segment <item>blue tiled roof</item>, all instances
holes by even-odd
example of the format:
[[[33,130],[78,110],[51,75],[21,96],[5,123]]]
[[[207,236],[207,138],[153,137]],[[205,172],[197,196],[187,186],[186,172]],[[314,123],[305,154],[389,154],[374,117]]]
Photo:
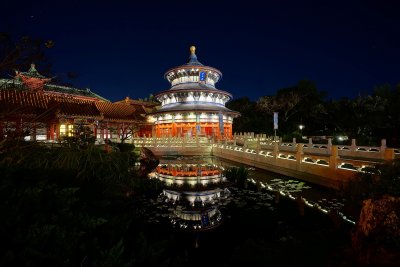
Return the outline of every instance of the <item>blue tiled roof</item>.
[[[207,84],[196,82],[186,82],[188,83],[183,83],[177,84],[171,87],[170,90],[178,90],[185,89],[189,90],[198,89],[204,89],[217,90],[215,87]]]
[[[194,53],[192,54],[191,54],[189,58],[189,62],[183,65],[196,66],[203,66],[203,64],[199,62],[195,53]]]

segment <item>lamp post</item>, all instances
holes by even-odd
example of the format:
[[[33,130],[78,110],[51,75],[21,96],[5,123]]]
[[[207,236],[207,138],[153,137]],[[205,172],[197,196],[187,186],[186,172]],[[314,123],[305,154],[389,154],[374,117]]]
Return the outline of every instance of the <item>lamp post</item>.
[[[306,127],[305,126],[301,124],[300,123],[299,128],[301,132],[301,137],[303,138],[302,130]]]

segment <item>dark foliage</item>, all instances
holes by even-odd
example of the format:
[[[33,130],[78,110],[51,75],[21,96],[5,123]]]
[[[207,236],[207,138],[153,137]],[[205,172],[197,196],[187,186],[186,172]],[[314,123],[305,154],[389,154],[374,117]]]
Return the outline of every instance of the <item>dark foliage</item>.
[[[358,145],[380,145],[380,139],[386,139],[389,146],[400,147],[399,137],[400,133],[400,104],[400,85],[393,87],[387,84],[377,87],[368,95],[361,95],[353,99],[345,98],[334,100],[326,100],[326,93],[317,89],[315,83],[308,81],[300,81],[294,86],[278,90],[275,95],[261,97],[255,102],[245,97],[236,99],[228,103],[226,107],[240,112],[241,116],[234,119],[233,132],[252,132],[273,135],[273,122],[272,115],[274,111],[279,113],[279,127],[277,133],[285,141],[291,141],[293,137],[300,141],[303,135],[310,136],[330,136],[334,138],[333,143],[343,143],[335,137],[346,136],[350,139],[356,139]],[[304,125],[304,129],[300,130],[298,125]]]
[[[46,50],[51,48],[55,45],[49,45],[51,41],[46,41],[28,36],[24,36],[18,39],[17,39],[10,34],[5,32],[0,32],[0,75],[3,77],[9,75],[14,75],[13,70],[28,70],[31,63],[39,63],[41,72],[46,75],[50,75],[51,65],[48,61],[46,55]]]
[[[357,174],[353,179],[349,181],[348,186],[346,189],[346,194],[349,199],[351,199],[351,202],[360,205],[363,200],[371,198],[376,199],[380,198],[385,195],[396,196],[400,196],[400,159],[398,159],[382,164],[377,164],[374,168],[370,168],[364,172]]]
[[[132,239],[125,234],[132,226],[138,234],[145,223],[142,217],[142,203],[138,197],[144,195],[154,196],[160,193],[162,186],[159,182],[146,180],[137,178],[134,172],[129,171],[130,152],[109,153],[91,146],[86,149],[59,147],[50,148],[35,143],[19,142],[2,142],[0,148],[0,170],[2,174],[0,182],[0,211],[2,215],[0,226],[0,266],[82,266],[130,266],[135,263],[145,263],[141,250],[127,252],[127,248],[142,247],[149,237],[144,234],[141,240]],[[167,257],[155,250],[152,261],[161,262]],[[155,247],[162,241],[155,240],[146,246]]]
[[[242,188],[247,188],[248,184],[247,180],[249,177],[249,172],[247,168],[243,166],[239,166],[241,167],[231,167],[227,168],[224,172],[224,174],[228,180],[235,183],[237,187]]]
[[[227,103],[226,106],[231,109],[240,112],[241,114],[239,117],[234,119],[233,126],[233,132],[246,132],[267,133],[272,134],[273,132],[270,125],[272,121],[272,115],[264,113],[256,108],[256,102],[252,101],[246,97],[242,97],[244,98],[239,98]]]

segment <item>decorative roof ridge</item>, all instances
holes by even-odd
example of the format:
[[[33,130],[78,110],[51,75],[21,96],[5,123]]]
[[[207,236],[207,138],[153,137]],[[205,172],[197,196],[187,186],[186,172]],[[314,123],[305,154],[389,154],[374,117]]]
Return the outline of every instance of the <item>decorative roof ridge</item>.
[[[68,86],[53,84],[46,84],[45,87],[49,88],[71,90],[84,93],[87,94],[89,94],[93,96],[106,102],[111,102],[111,101],[95,93],[88,88],[84,89],[77,88]]]
[[[34,63],[31,63],[30,68],[27,72],[24,72],[16,71],[17,76],[20,75],[34,78],[47,79],[49,79],[48,78],[40,74],[37,70]]]

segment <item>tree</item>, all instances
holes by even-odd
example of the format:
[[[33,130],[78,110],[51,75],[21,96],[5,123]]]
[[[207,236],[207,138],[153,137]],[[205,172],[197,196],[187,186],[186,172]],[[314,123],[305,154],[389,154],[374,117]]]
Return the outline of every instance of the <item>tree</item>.
[[[74,130],[70,133],[69,133],[65,136],[60,137],[60,142],[71,148],[86,149],[90,146],[94,145],[96,138],[93,133],[93,132],[89,127],[85,125],[80,123],[81,124],[75,124],[74,126]]]
[[[262,110],[268,112],[266,113],[273,114],[274,112],[278,112],[282,115],[281,118],[285,123],[293,116],[300,111],[296,108],[301,101],[301,96],[297,92],[289,91],[291,92],[286,92],[279,94],[275,96],[264,96],[260,98],[257,102],[257,107]]]
[[[140,128],[139,122],[136,122],[132,123],[127,123],[122,125],[121,132],[121,139],[120,137],[121,143],[125,143],[126,140],[133,137],[139,130]]]
[[[278,90],[275,96],[265,96],[260,98],[257,102],[257,108],[266,113],[271,114],[274,112],[279,112],[281,122],[279,128],[286,136],[298,131],[298,126],[301,124],[307,124],[306,128],[307,132],[314,134],[319,133],[324,129],[324,117],[326,113],[323,103],[325,93],[321,91],[318,91],[316,85],[311,81],[303,80],[305,81],[300,81],[294,86]]]
[[[392,121],[388,113],[388,108],[391,100],[381,96],[372,94],[374,95],[358,96],[353,99],[343,98],[339,100],[333,101],[326,104],[328,115],[329,128],[332,133],[338,133],[342,135],[346,135],[357,140],[359,144],[370,145],[378,145],[380,138],[386,138],[387,134],[392,130],[388,130],[392,127]]]
[[[256,108],[256,102],[252,101],[247,97],[243,97],[241,98],[235,99],[227,103],[226,106],[230,109],[240,112],[240,116],[234,119],[233,126],[233,132],[245,132],[268,133],[272,133],[272,116],[266,114],[262,111]]]
[[[44,74],[50,74],[51,66],[46,56],[46,50],[53,48],[54,44],[52,40],[45,41],[41,39],[35,38],[28,36],[23,37],[18,40],[14,40],[11,34],[4,32],[0,32],[0,75],[3,76],[10,75],[15,70],[28,69],[31,63],[40,63],[41,68]]]

